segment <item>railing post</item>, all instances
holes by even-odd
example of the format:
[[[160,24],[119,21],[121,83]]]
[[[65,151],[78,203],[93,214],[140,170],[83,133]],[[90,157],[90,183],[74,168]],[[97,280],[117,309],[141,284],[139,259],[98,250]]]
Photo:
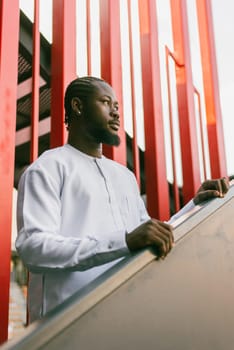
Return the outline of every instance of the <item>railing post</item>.
[[[128,0],[128,11],[129,33],[129,40],[130,62],[130,70],[131,86],[132,108],[132,113],[133,135],[132,142],[133,164],[133,169],[140,189],[141,182],[140,175],[140,165],[139,150],[137,136],[137,127],[136,106],[135,85],[134,59],[133,52],[133,47],[132,30],[133,32],[132,23],[131,4],[131,0]]]
[[[11,241],[12,205],[14,168],[15,142],[16,116],[16,107],[17,85],[19,30],[19,0],[2,0],[0,3],[0,117],[0,169],[1,173],[0,190],[0,255],[1,259],[0,278],[1,287],[0,290],[0,344],[7,340],[8,336],[9,295],[10,277]]]
[[[182,65],[176,68],[176,79],[180,133],[181,148],[183,177],[183,194],[185,203],[189,201],[194,195],[200,185],[201,180],[200,173],[199,158],[197,137],[196,122],[194,96],[194,91],[192,77],[191,61],[190,52],[187,13],[186,0],[171,0],[172,23],[174,44],[174,55]]]
[[[67,84],[76,77],[76,28],[75,24],[76,16],[76,0],[53,0],[53,40],[52,44],[51,77],[51,147],[59,146],[65,143],[67,134],[64,122],[64,94]]]
[[[158,37],[156,11],[156,4],[155,0],[139,0],[140,33],[141,49],[142,73],[143,95],[145,134],[145,162],[146,184],[147,206],[150,215],[159,219],[164,220],[168,219],[169,215],[169,196],[166,169],[165,152],[164,133],[162,109],[161,89],[160,78],[160,69],[158,45]]]
[[[176,59],[173,54],[166,45],[165,49],[166,63],[167,90],[168,98],[168,107],[169,121],[171,140],[172,165],[173,181],[173,186],[174,204],[175,212],[179,211],[180,207],[179,189],[177,176],[178,170],[177,172],[176,161],[175,142],[173,112],[172,107],[171,84],[170,74],[169,63],[169,58],[170,58],[174,61],[175,67],[180,67],[180,64]]]
[[[203,75],[203,80],[205,97],[206,113],[209,147],[210,154],[211,176],[214,178],[218,178],[223,176],[227,176],[226,161],[223,130],[221,108],[220,104],[219,85],[218,78],[216,57],[214,37],[212,18],[211,1],[209,0],[196,0],[197,7],[199,31],[200,35],[201,55]]]
[[[103,79],[110,83],[115,91],[119,101],[120,109],[120,118],[121,126],[119,134],[122,141],[119,147],[108,146],[104,145],[104,154],[108,157],[126,165],[126,147],[124,126],[123,117],[122,88],[122,74],[120,30],[120,13],[119,0],[100,0],[100,17],[101,39],[101,74]]]
[[[198,106],[198,111],[199,117],[200,129],[201,147],[202,158],[203,166],[204,179],[207,179],[206,161],[205,152],[205,141],[204,136],[203,121],[202,114],[201,103],[201,99],[200,92],[194,86],[194,92],[197,96]]]
[[[33,53],[32,76],[32,105],[31,128],[30,152],[30,162],[33,162],[38,156],[38,135],[39,113],[39,90],[40,68],[40,43],[39,20],[39,0],[34,0],[34,12],[33,35]]]

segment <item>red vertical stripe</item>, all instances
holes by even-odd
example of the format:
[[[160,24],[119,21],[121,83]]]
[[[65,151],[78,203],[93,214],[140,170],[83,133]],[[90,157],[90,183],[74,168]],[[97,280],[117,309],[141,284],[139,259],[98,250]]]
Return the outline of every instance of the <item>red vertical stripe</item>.
[[[53,40],[52,44],[51,75],[51,147],[60,146],[66,142],[67,132],[64,123],[64,94],[67,86],[76,76],[76,28],[75,24],[76,16],[76,0],[57,0],[53,2]]]
[[[206,110],[206,114],[208,129],[208,136],[210,156],[211,174],[212,178],[218,178],[223,176],[227,176],[226,161],[224,141],[222,119],[219,90],[217,67],[215,48],[214,36],[212,19],[211,0],[196,0],[197,7],[199,31],[200,35],[201,53],[203,76]]]
[[[137,139],[137,130],[136,109],[136,104],[135,87],[134,89],[135,84],[134,63],[133,50],[132,33],[133,29],[132,26],[131,5],[131,0],[128,0],[128,10],[129,32],[129,38],[130,60],[130,69],[131,85],[132,107],[133,132],[132,146],[133,154],[133,161],[134,171],[139,187],[140,185],[140,168],[139,151]]]
[[[154,0],[139,0],[140,27],[141,47],[142,73],[143,94],[145,133],[145,161],[146,183],[147,205],[150,215],[159,219],[164,220],[168,219],[169,215],[169,199],[168,188],[166,172],[165,150],[163,121],[160,76],[160,70],[158,44],[157,17],[156,16],[156,4]]]
[[[205,156],[205,143],[204,139],[203,124],[202,116],[201,103],[201,99],[199,91],[195,88],[194,87],[194,91],[197,96],[198,102],[198,112],[199,114],[200,130],[201,144],[202,158],[204,173],[204,178],[207,179],[206,165]]]
[[[8,334],[8,323],[9,293],[10,271],[11,243],[12,202],[12,195],[14,171],[15,132],[16,124],[16,107],[17,85],[18,52],[19,36],[19,0],[2,0],[0,8],[0,91],[0,169],[1,173],[0,190],[0,255],[1,259],[0,278],[1,283],[0,294],[0,344],[7,340]]]
[[[34,0],[34,13],[33,36],[33,52],[32,75],[32,106],[31,129],[31,133],[30,156],[30,161],[33,162],[37,158],[38,154],[38,133],[39,111],[39,89],[40,67],[40,44],[39,21],[39,0]]]
[[[177,180],[176,155],[175,152],[175,146],[174,129],[174,125],[172,109],[171,87],[170,85],[171,83],[170,77],[169,62],[169,58],[170,56],[173,60],[176,66],[180,67],[180,65],[175,58],[172,52],[166,46],[165,50],[166,58],[166,66],[167,82],[168,102],[169,119],[170,129],[171,140],[172,156],[172,161],[173,181],[173,192],[174,196],[175,210],[176,212],[180,209],[179,192]]]
[[[196,120],[194,98],[194,91],[192,77],[190,50],[189,39],[187,14],[186,1],[182,0],[171,0],[172,22],[174,45],[174,49],[177,59],[185,65],[176,68],[176,79],[177,89],[178,109],[179,115],[180,135],[182,159],[183,177],[183,194],[185,203],[193,197],[200,184],[200,175],[198,149],[196,125]]]
[[[86,4],[87,20],[87,58],[88,64],[87,62],[88,71],[88,75],[92,75],[91,58],[92,51],[91,50],[91,28],[90,7],[90,0],[86,0]]]
[[[104,154],[108,157],[117,161],[125,165],[126,163],[126,147],[123,114],[122,105],[123,107],[122,98],[122,71],[121,52],[120,29],[120,17],[119,0],[100,0],[100,18],[101,40],[101,74],[103,79],[110,83],[115,91],[119,101],[120,109],[120,118],[121,126],[119,134],[122,141],[119,147],[108,146],[106,145],[103,146]]]

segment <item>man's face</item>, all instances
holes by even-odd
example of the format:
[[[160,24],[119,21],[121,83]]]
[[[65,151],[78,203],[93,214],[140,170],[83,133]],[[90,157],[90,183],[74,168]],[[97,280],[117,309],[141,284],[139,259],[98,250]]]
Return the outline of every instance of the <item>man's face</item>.
[[[96,91],[92,96],[88,97],[86,101],[83,103],[83,107],[84,125],[88,135],[94,142],[101,143],[118,146],[120,143],[120,139],[118,135],[118,132],[120,125],[118,109],[119,108],[117,99],[115,94],[113,90],[109,85],[104,82],[98,82]]]

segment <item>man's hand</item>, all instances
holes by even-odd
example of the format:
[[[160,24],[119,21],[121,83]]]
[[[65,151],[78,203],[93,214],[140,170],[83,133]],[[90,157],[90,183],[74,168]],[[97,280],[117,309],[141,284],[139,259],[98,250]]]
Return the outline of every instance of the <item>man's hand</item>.
[[[220,197],[224,197],[224,195],[228,192],[229,188],[229,183],[227,179],[225,178],[220,178],[222,179],[208,180],[204,181],[195,196],[193,200],[196,205],[202,202],[213,198]]]
[[[157,257],[163,258],[169,253],[172,248],[174,243],[174,239],[172,230],[172,226],[168,224],[155,219],[151,219],[141,225],[131,232],[126,235],[126,242],[128,247],[130,251],[135,251],[147,247],[151,246],[155,248]]]

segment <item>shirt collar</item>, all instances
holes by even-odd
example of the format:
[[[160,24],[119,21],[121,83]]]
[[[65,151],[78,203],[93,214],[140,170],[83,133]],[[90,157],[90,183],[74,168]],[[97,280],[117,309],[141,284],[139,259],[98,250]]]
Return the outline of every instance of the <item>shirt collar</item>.
[[[99,161],[104,159],[105,158],[102,154],[101,158],[91,156],[79,150],[68,143],[63,146],[65,147],[73,152],[80,155],[82,157],[88,159],[92,161],[98,160]]]

